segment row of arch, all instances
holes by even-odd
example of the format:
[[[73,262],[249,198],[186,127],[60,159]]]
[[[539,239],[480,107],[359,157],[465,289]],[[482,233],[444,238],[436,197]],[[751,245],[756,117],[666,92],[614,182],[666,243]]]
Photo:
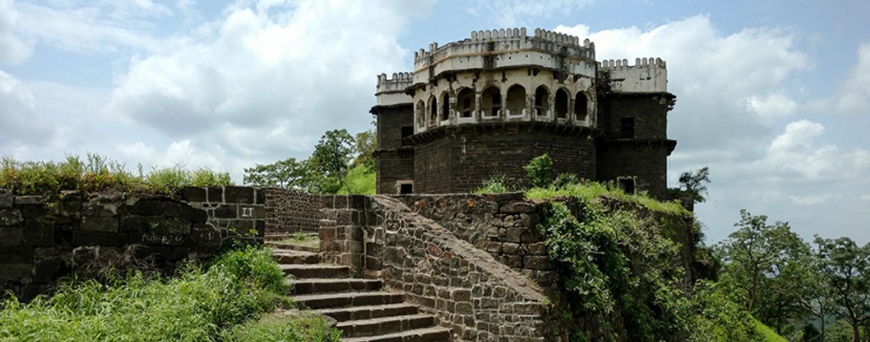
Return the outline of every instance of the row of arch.
[[[481,91],[480,111],[483,118],[490,118],[499,116],[504,108],[508,116],[525,115],[528,109],[526,89],[517,83],[508,88],[506,101],[502,101],[501,91],[495,86],[490,86]],[[542,85],[536,88],[534,96],[534,103],[532,107],[536,116],[549,116],[551,108],[550,104],[553,100],[555,117],[559,119],[567,119],[571,108],[571,97],[566,89],[562,88],[557,89],[554,97],[550,98],[550,92],[546,86]],[[415,106],[415,115],[419,127],[425,127],[426,123],[431,126],[437,125],[440,116],[440,121],[448,120],[450,111],[449,102],[449,93],[445,90],[438,99],[432,94],[426,102],[419,100]],[[477,110],[476,92],[471,88],[464,86],[456,95],[456,105],[453,111],[463,118],[471,118]],[[588,97],[584,92],[580,91],[573,96],[573,113],[577,121],[582,121],[586,119],[588,111]]]

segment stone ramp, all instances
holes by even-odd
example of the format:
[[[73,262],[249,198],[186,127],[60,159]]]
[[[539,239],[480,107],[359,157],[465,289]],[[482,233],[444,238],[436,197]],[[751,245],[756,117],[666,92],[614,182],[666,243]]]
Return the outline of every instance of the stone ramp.
[[[342,331],[343,340],[359,342],[451,342],[451,329],[439,326],[439,319],[433,315],[422,313],[416,305],[405,303],[403,295],[383,290],[383,281],[372,279],[350,278],[350,267],[332,265],[319,263],[319,255],[309,252],[294,250],[276,249],[275,257],[284,273],[294,276],[286,281],[292,284],[291,297],[297,304],[299,308],[307,308],[337,320],[336,328]]]

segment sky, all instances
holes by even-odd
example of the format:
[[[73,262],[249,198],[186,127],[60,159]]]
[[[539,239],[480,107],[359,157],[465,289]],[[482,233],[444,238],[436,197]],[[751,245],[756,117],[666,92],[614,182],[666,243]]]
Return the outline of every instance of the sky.
[[[353,133],[370,128],[377,74],[410,71],[414,51],[436,41],[441,45],[470,37],[470,31],[515,27],[551,29],[594,41],[599,59],[659,57],[668,62],[669,91],[677,96],[676,108],[669,114],[668,137],[679,142],[669,161],[669,186],[676,186],[680,172],[710,166],[708,201],[696,206],[697,218],[705,224],[706,243],[714,244],[733,232],[741,209],[788,223],[802,238],[847,236],[863,244],[870,241],[870,29],[868,1],[737,0],[729,1],[691,0],[542,0],[526,2],[514,0],[295,0],[245,0],[232,2],[185,0],[64,0],[22,1],[0,0],[0,154],[23,160],[59,160],[70,154],[97,153],[134,167],[186,165],[230,172],[237,184],[242,182],[243,168],[288,158],[305,159],[325,130],[344,128]]]

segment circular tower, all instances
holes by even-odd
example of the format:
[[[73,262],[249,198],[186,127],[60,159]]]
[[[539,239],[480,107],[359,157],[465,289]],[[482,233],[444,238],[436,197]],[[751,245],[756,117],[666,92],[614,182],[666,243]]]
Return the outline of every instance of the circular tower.
[[[584,179],[623,182],[634,191],[636,181],[641,189],[664,193],[666,158],[676,143],[666,138],[666,113],[673,104],[673,96],[666,91],[666,71],[662,60],[638,59],[635,66],[629,66],[627,60],[596,62],[594,43],[561,33],[538,29],[529,34],[524,27],[471,32],[470,38],[440,46],[436,43],[415,53],[413,72],[378,76],[378,103],[371,111],[378,116],[378,193],[441,193],[473,191],[494,175],[502,175],[514,182],[522,183],[525,177],[524,165],[537,156],[548,154],[553,161],[553,176],[571,172]],[[635,116],[637,120],[639,134],[635,134]]]

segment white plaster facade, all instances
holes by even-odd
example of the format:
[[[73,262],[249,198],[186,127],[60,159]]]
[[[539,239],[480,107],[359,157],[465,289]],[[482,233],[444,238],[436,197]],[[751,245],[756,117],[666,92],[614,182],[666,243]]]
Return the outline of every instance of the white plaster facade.
[[[439,47],[437,43],[430,44],[429,51],[423,49],[415,53],[413,73],[396,73],[389,80],[385,74],[378,75],[377,106],[385,106],[413,104],[414,118],[414,133],[421,133],[439,126],[521,121],[551,122],[560,124],[594,128],[597,124],[596,82],[608,80],[611,92],[640,93],[667,92],[667,72],[665,62],[657,58],[637,58],[634,66],[629,66],[627,60],[595,61],[595,45],[587,39],[581,43],[578,37],[537,29],[533,36],[527,36],[525,28],[471,32],[471,38]]]

